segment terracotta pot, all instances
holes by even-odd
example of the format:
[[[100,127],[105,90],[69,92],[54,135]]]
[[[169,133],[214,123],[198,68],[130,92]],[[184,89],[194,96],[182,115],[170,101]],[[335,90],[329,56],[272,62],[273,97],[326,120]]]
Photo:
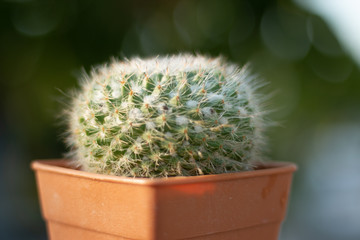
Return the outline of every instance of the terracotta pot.
[[[281,224],[285,216],[292,177],[292,173],[296,170],[296,165],[289,163],[273,163],[259,164],[258,169],[254,171],[237,173],[189,177],[177,177],[162,179],[131,178],[101,175],[68,168],[66,160],[33,161],[31,168],[35,169],[43,217],[47,224],[48,232],[50,240],[79,240],[146,239],[150,240],[191,239],[197,240],[204,239],[222,240],[231,239],[254,240],[277,240]]]

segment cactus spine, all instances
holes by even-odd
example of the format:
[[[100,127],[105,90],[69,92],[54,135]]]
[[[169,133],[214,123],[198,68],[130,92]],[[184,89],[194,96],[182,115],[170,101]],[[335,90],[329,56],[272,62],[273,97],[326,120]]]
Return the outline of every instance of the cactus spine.
[[[86,171],[113,175],[141,177],[162,177],[167,176],[212,174],[252,169],[250,161],[256,159],[262,144],[262,135],[264,124],[259,98],[254,92],[259,85],[246,67],[240,68],[235,65],[226,63],[223,58],[208,58],[203,56],[178,55],[143,60],[137,58],[121,62],[115,61],[92,71],[91,75],[84,77],[81,91],[74,98],[68,113],[69,133],[68,144],[72,147],[73,160]]]

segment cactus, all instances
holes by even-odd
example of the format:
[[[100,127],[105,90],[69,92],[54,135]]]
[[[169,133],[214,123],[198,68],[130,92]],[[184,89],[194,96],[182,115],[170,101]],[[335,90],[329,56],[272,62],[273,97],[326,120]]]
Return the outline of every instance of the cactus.
[[[71,148],[72,157],[77,165],[81,166],[85,171],[120,176],[147,177],[187,176],[252,170],[251,160],[257,160],[262,144],[264,125],[264,112],[260,109],[261,99],[255,91],[261,84],[249,72],[246,66],[241,68],[227,62],[222,58],[210,58],[202,56],[177,55],[168,57],[160,57],[144,60],[136,58],[122,62],[116,61],[93,70],[91,74],[83,77],[82,90],[74,96],[71,107],[68,112],[69,135],[67,140]]]

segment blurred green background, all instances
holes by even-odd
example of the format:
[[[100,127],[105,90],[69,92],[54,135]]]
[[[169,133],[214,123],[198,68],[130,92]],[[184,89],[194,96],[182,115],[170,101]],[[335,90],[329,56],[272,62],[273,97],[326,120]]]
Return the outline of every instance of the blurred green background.
[[[360,240],[360,76],[359,67],[360,31],[356,26],[360,21],[355,15],[360,6],[356,1],[347,0],[339,1],[310,0],[299,1],[249,0],[149,1],[92,1],[59,0],[45,1],[23,0],[9,0],[0,2],[0,220],[0,239],[46,239],[45,223],[41,219],[34,176],[28,165],[32,159],[61,158],[66,150],[61,138],[64,128],[59,121],[62,109],[67,101],[66,92],[78,86],[77,78],[84,70],[89,71],[93,65],[104,63],[113,56],[122,58],[136,56],[142,57],[182,52],[201,53],[216,56],[220,54],[241,65],[251,61],[253,70],[270,83],[270,89],[277,91],[271,103],[276,110],[271,117],[282,125],[269,131],[269,157],[274,160],[297,162],[299,169],[295,176],[287,220],[282,227],[281,240],[315,239],[338,240]]]

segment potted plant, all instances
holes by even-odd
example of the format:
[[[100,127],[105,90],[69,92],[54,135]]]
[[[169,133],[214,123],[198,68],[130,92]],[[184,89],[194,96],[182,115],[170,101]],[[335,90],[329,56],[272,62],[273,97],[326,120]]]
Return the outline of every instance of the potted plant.
[[[260,154],[264,144],[263,133],[266,126],[262,97],[256,91],[262,84],[248,72],[247,67],[240,68],[219,58],[185,55],[177,55],[143,60],[138,58],[121,62],[116,61],[96,69],[82,80],[82,90],[74,95],[71,107],[67,112],[69,129],[67,141],[71,148],[71,160],[53,160],[33,161],[32,166],[36,175],[43,217],[46,221],[50,239],[167,239],[277,239],[280,226],[285,216],[292,175],[297,166],[290,163],[262,163]]]

